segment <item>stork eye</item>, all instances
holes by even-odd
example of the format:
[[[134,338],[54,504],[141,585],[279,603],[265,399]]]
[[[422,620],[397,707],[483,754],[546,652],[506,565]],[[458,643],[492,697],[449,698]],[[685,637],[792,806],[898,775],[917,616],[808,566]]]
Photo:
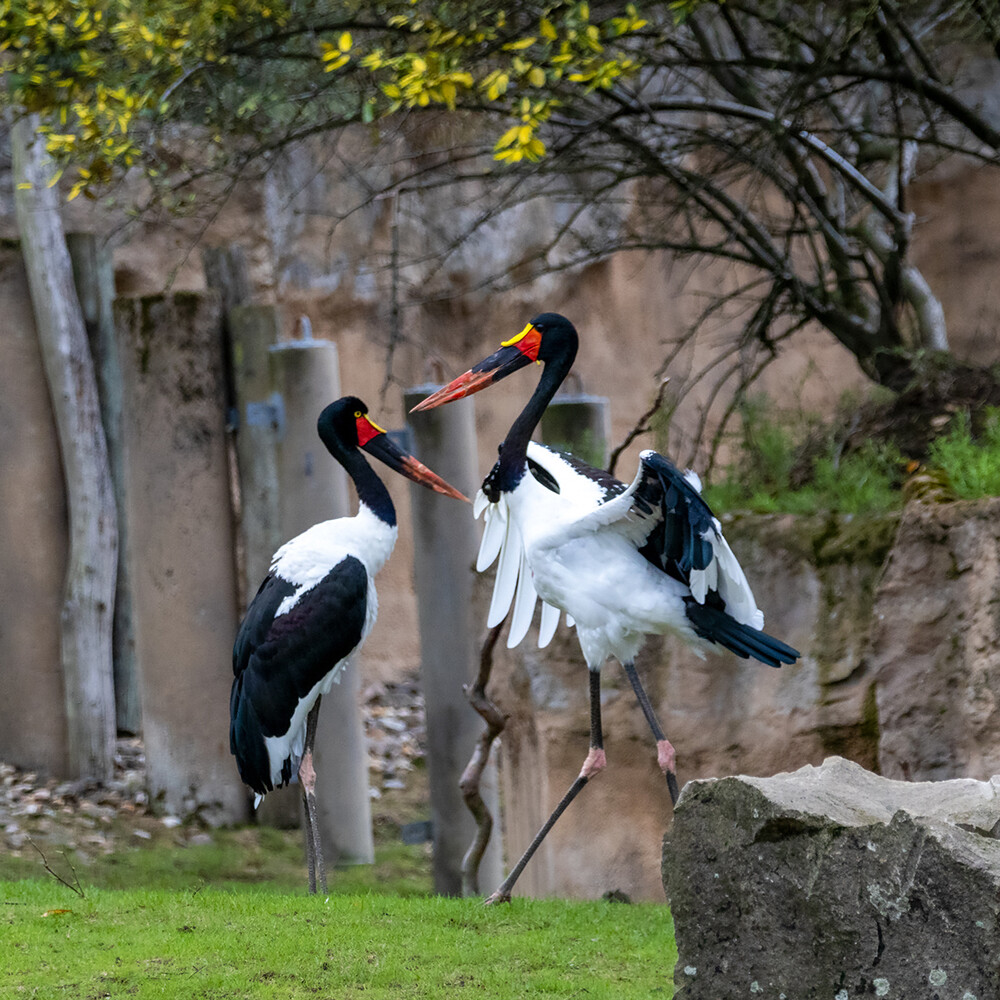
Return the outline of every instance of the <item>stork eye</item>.
[[[362,411],[358,410],[354,413],[355,418],[361,418],[363,415]]]

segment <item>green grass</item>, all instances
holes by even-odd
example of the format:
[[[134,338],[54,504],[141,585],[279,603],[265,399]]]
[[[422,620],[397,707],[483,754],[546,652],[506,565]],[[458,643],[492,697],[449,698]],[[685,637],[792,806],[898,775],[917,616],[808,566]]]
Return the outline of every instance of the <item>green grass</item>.
[[[710,506],[720,511],[744,510],[759,513],[783,513],[810,514],[822,511],[856,515],[884,513],[901,507],[903,500],[900,490],[904,463],[898,448],[887,442],[867,442],[855,452],[843,453],[837,427],[822,428],[816,417],[776,410],[765,395],[748,400],[741,411],[741,429],[737,460],[714,482],[705,487],[705,497]],[[809,457],[803,457],[803,449],[811,442]]]
[[[255,824],[237,828],[204,830],[194,820],[170,829],[155,815],[120,810],[111,819],[83,827],[80,816],[71,818],[54,809],[55,815],[16,816],[17,822],[29,840],[17,850],[5,850],[0,838],[0,882],[47,878],[45,864],[65,880],[107,889],[145,887],[189,892],[205,885],[236,890],[266,886],[286,892],[305,892],[306,871],[302,830],[280,830]],[[428,793],[425,769],[419,768],[411,773],[407,788],[386,792],[373,809],[375,865],[332,867],[329,873],[330,890],[339,893],[378,891],[407,896],[432,893],[431,851],[428,844],[408,845],[401,842],[401,825],[426,818]],[[99,849],[86,841],[89,833],[100,833],[105,846]]]
[[[825,426],[813,415],[778,410],[765,395],[748,399],[740,410],[740,430],[734,442],[737,457],[705,490],[706,501],[718,511],[784,512],[806,514],[825,512],[856,515],[879,514],[900,508],[904,501],[903,485],[911,464],[892,441],[867,441],[854,452],[844,450],[844,428],[849,425],[848,416],[861,405],[846,399],[840,406],[842,417]],[[971,417],[967,409],[956,412],[945,431],[929,442],[924,468],[947,486],[954,498],[971,500],[1000,495],[1000,408],[984,407]]]
[[[39,852],[27,846],[17,854],[0,852],[0,882],[47,878],[45,863],[64,880],[107,889],[141,887],[189,892],[205,885],[235,890],[265,886],[287,892],[305,892],[306,874],[302,833],[252,826],[211,832],[211,844],[188,843],[189,830],[155,829],[155,821],[145,825],[155,830],[151,840],[121,838],[125,845],[109,854],[90,855],[39,841]],[[356,893],[382,889],[403,896],[428,894],[433,886],[427,845],[404,845],[397,837],[386,834],[377,838],[375,864],[331,868],[329,879],[331,892]]]
[[[1,997],[174,997],[186,1000],[331,998],[364,1000],[461,997],[500,1000],[535,996],[604,998],[671,997],[676,952],[668,907],[650,904],[516,900],[508,906],[484,907],[479,900],[352,894],[309,897],[270,890],[228,891],[215,888],[187,891],[86,889],[83,899],[52,879],[0,884]]]

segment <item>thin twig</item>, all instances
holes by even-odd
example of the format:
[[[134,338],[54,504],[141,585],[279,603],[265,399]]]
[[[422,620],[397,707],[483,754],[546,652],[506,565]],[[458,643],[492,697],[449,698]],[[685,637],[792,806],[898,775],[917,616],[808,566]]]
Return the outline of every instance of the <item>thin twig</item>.
[[[71,883],[56,872],[53,869],[49,864],[45,855],[32,838],[28,838],[28,841],[31,845],[38,853],[42,860],[45,870],[58,881],[82,898],[85,898],[85,894],[82,888],[75,868],[65,854],[63,855],[72,870],[75,884]]]
[[[650,430],[648,421],[658,412],[662,405],[667,386],[670,381],[669,377],[663,377],[655,399],[650,408],[641,415],[624,439],[611,453],[608,467],[608,471],[613,474],[618,459],[623,451],[640,435]]]
[[[481,778],[489,759],[492,744],[504,729],[509,716],[503,713],[487,696],[485,690],[491,676],[493,651],[503,625],[502,621],[490,630],[481,648],[479,671],[475,683],[464,687],[464,691],[472,706],[486,722],[486,727],[479,739],[459,782],[464,799],[477,824],[477,834],[462,860],[462,890],[464,896],[479,895],[479,868],[492,832],[493,818],[480,793]]]

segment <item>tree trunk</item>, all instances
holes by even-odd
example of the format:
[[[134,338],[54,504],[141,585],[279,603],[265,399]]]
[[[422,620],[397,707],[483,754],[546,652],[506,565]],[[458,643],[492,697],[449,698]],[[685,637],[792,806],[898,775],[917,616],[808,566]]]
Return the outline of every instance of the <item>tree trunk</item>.
[[[136,663],[136,649],[132,603],[132,588],[126,556],[128,528],[125,517],[125,465],[123,423],[123,388],[113,310],[115,295],[112,252],[98,237],[89,233],[68,233],[66,238],[73,269],[75,285],[87,334],[97,379],[102,421],[105,434],[117,512],[118,548],[113,634],[114,689],[117,732],[138,735],[141,731],[141,694]]]
[[[69,516],[69,548],[61,624],[61,651],[68,733],[69,763],[72,774],[107,779],[112,773],[115,731],[112,653],[112,633],[117,553],[117,518],[105,437],[101,421],[96,379],[61,221],[58,189],[52,182],[54,168],[37,133],[38,117],[31,115],[16,120],[11,133],[16,212],[38,335],[60,444]]]

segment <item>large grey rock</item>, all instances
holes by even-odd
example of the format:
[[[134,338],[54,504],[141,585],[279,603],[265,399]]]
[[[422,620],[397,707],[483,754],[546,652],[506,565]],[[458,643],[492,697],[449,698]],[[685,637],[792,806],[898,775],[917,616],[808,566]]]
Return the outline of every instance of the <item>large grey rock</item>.
[[[663,882],[674,916],[679,957],[675,973],[678,1000],[813,1000],[853,1000],[857,997],[882,997],[888,1000],[994,1000],[1000,996],[1000,840],[1000,779],[910,783],[881,778],[846,760],[836,758],[771,778],[735,777],[694,781],[685,786],[663,848]]]

